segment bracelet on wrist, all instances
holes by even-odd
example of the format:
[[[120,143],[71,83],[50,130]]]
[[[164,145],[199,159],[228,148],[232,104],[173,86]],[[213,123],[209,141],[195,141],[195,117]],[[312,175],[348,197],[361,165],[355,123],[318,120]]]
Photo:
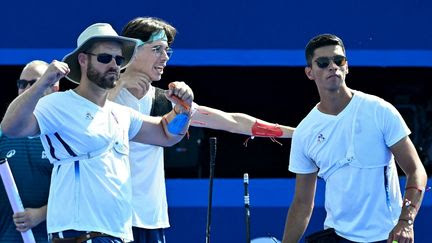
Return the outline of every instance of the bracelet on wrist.
[[[412,226],[414,222],[415,221],[411,219],[399,218],[398,222],[399,221],[403,221],[405,222],[410,226]]]
[[[179,113],[181,112],[176,110],[176,105],[175,107],[174,105],[173,110],[176,115],[181,114]]]

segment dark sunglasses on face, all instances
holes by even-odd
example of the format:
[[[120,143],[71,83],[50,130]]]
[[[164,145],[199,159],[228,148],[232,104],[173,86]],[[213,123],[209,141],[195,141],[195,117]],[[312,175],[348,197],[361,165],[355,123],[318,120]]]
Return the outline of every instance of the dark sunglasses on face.
[[[121,66],[124,63],[125,59],[123,56],[118,56],[120,55],[114,56],[110,54],[105,53],[97,54],[85,52],[83,53],[90,55],[95,56],[97,57],[97,61],[101,63],[106,64],[110,63],[113,58],[114,58],[117,66]]]
[[[315,60],[316,63],[318,67],[323,69],[328,67],[330,64],[331,59],[336,65],[340,67],[345,65],[347,60],[345,56],[337,55],[336,56],[330,57],[320,57]]]
[[[17,85],[18,89],[25,89],[29,84],[30,86],[33,85],[36,81],[36,79],[30,80],[19,79],[18,81],[17,79]]]

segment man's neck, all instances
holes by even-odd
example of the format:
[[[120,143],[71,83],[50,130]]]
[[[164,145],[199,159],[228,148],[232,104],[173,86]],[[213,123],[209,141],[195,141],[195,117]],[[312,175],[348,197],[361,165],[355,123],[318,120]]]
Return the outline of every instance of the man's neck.
[[[77,88],[73,90],[79,95],[83,97],[101,107],[105,105],[107,98],[108,94],[108,90],[101,88],[95,84],[88,80],[84,81],[85,80],[81,80],[81,81]]]
[[[337,115],[348,105],[351,100],[353,96],[353,95],[352,91],[346,87],[333,92],[328,91],[320,92],[320,102],[317,107],[321,112],[332,115]]]

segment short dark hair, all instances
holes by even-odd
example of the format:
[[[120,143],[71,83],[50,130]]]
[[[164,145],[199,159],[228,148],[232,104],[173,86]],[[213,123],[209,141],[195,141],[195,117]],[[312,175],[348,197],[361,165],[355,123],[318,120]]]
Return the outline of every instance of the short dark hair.
[[[139,39],[144,42],[148,41],[151,37],[152,33],[158,30],[164,30],[166,34],[169,47],[173,43],[177,30],[171,25],[165,21],[161,19],[152,17],[137,17],[126,24],[123,28],[121,35],[127,37]]]
[[[342,47],[344,54],[345,52],[345,48],[343,42],[340,38],[335,35],[331,34],[321,34],[319,35],[314,37],[310,40],[306,46],[305,51],[305,55],[308,67],[312,65],[312,59],[314,55],[314,51],[319,48],[321,47],[334,45],[338,45]]]

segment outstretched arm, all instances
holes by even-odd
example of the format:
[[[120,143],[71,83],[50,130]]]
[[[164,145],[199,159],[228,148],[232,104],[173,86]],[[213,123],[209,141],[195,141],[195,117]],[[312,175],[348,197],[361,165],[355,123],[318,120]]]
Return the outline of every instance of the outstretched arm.
[[[233,133],[243,134],[252,136],[267,137],[276,137],[291,138],[295,128],[287,126],[270,123],[242,113],[229,113],[216,109],[204,106],[198,106],[196,112],[193,114],[191,124],[192,126],[209,128],[214,129],[227,131]]]
[[[69,73],[69,68],[66,63],[61,62],[54,60],[48,67],[46,71],[39,80],[26,91],[13,100],[13,101],[9,106],[1,123],[3,134],[10,137],[21,137],[37,135],[40,132],[38,124],[33,112],[39,99],[44,95],[45,90],[54,84],[68,73]]]
[[[282,243],[298,243],[307,227],[313,210],[315,193],[316,189],[317,173],[312,173],[310,174],[297,174],[296,178],[296,182],[295,195],[292,203],[290,207],[287,215],[283,239]]]

